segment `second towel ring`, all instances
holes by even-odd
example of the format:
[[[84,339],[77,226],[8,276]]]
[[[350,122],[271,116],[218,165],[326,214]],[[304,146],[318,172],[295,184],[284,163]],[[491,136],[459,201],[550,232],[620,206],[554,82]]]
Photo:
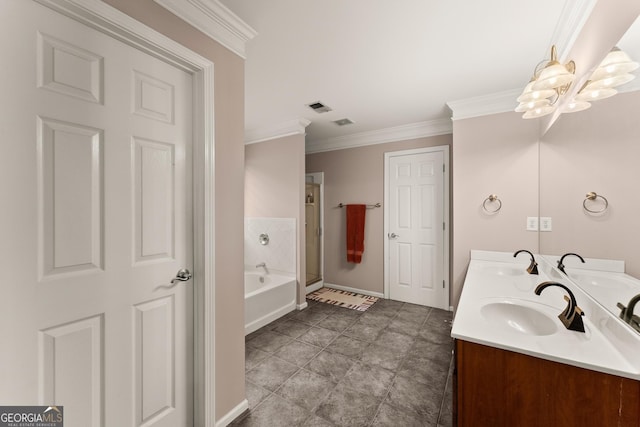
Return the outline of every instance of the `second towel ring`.
[[[496,194],[490,194],[484,201],[482,205],[483,209],[488,213],[492,214],[497,212],[501,209],[502,205],[502,203]],[[494,209],[490,209],[487,207],[487,203],[492,203],[492,205],[495,201],[497,205]]]
[[[585,199],[583,202],[583,207],[587,212],[592,213],[599,214],[597,213],[602,213],[607,210],[608,206],[608,201],[605,197],[594,192],[590,192],[586,194]],[[598,198],[600,198],[604,201],[604,206],[599,210],[593,210],[588,208],[587,205],[587,201],[594,201]]]

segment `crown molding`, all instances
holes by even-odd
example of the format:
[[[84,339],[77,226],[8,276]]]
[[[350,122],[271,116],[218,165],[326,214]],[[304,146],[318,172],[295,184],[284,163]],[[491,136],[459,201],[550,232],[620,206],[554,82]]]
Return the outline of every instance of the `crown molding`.
[[[471,98],[447,102],[447,106],[452,110],[452,120],[457,120],[513,111],[517,105],[516,99],[521,93],[521,89],[515,89]]]
[[[247,129],[245,132],[245,145],[247,145],[262,142],[273,139],[299,134],[307,134],[305,129],[311,122],[310,120],[303,118],[296,119],[272,125],[251,129]]]
[[[548,52],[552,45],[555,45],[558,51],[558,57],[561,62],[566,63],[568,54],[580,33],[582,28],[589,17],[598,0],[577,0],[575,1],[566,1],[551,39],[550,45],[545,53]]]
[[[246,60],[245,43],[256,36],[257,32],[225,6],[217,0],[153,0],[158,4],[202,32],[215,41],[221,44]]]
[[[451,120],[447,118],[414,123],[372,131],[363,132],[337,137],[307,142],[305,151],[307,154],[351,148],[406,140],[452,133],[452,127]]]

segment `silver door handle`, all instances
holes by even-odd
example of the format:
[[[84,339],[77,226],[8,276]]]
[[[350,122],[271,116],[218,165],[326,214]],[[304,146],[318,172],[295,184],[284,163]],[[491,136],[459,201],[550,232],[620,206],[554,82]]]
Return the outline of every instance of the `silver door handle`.
[[[181,269],[176,273],[176,277],[171,280],[171,284],[175,284],[176,282],[180,281],[184,282],[190,280],[192,277],[192,273],[187,269]]]
[[[391,232],[393,233],[389,233],[388,236],[389,238],[394,239],[398,237],[401,237],[395,233]]]

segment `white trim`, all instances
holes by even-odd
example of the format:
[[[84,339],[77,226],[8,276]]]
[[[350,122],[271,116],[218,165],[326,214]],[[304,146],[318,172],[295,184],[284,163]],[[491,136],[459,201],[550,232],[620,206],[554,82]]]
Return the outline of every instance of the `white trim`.
[[[257,32],[225,6],[217,0],[153,0],[158,4],[199,30],[215,41],[221,44],[241,57],[246,59],[245,44],[256,36]]]
[[[541,58],[546,58],[549,54],[552,44],[557,47],[559,61],[564,63],[568,60],[567,56],[579,35],[582,28],[586,22],[598,0],[576,0],[574,1],[566,1],[555,30],[547,50],[541,53]]]
[[[216,422],[215,427],[225,427],[230,424],[245,411],[249,408],[248,399],[243,400],[243,401],[222,417]]]
[[[214,155],[214,64],[210,61],[114,8],[99,0],[35,0],[44,5],[144,52],[160,59],[193,75],[194,107],[194,131],[193,154],[194,161],[193,196],[194,236],[194,425],[209,427],[215,424],[215,281],[215,256]]]
[[[305,173],[305,186],[307,182],[306,177],[313,177],[313,183],[320,185],[320,222],[319,226],[320,230],[320,275],[321,279],[310,286],[306,287],[306,294],[318,289],[323,286],[324,278],[325,277],[324,272],[325,263],[324,250],[325,245],[324,240],[324,226],[325,222],[324,209],[325,204],[324,189],[324,172],[317,172],[313,173]],[[320,287],[315,288],[316,284]],[[313,288],[315,289],[311,290],[308,289]],[[305,259],[306,257],[306,251],[305,253]]]
[[[282,137],[306,133],[306,127],[312,122],[305,118],[299,118],[284,122],[270,125],[258,128],[250,129],[245,130],[245,145],[257,143]]]
[[[372,296],[380,298],[385,298],[383,293],[376,292],[355,288],[339,285],[324,282],[324,287],[330,288],[343,291],[361,294],[363,295]]]
[[[521,94],[522,89],[514,89],[506,91],[454,101],[447,102],[447,106],[452,110],[452,120],[457,120],[483,116],[507,112],[513,112],[517,104],[516,98]]]
[[[308,306],[308,304],[305,300],[305,302],[301,304],[297,304],[296,307],[296,308],[298,311],[306,309]]]
[[[450,119],[438,119],[427,121],[414,123],[372,131],[363,132],[322,140],[310,141],[306,143],[306,154],[330,151],[399,141],[427,137],[452,133],[452,125]]]
[[[324,280],[320,280],[310,285],[306,286],[306,295],[307,295],[317,290],[322,288],[324,285]]]
[[[384,160],[384,228],[383,233],[384,247],[383,251],[384,255],[384,298],[389,299],[390,295],[389,270],[389,240],[387,236],[390,231],[389,226],[389,165],[391,157],[403,155],[407,155],[436,152],[440,151],[443,152],[444,173],[443,180],[443,219],[444,223],[443,254],[443,278],[445,285],[446,299],[442,307],[437,307],[444,309],[450,306],[451,295],[450,264],[450,241],[451,237],[450,216],[450,151],[449,146],[436,146],[415,149],[403,150],[385,153]]]

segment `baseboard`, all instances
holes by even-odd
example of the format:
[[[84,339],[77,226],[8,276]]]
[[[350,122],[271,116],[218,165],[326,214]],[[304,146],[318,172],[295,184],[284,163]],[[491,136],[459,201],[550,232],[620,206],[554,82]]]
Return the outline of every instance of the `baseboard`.
[[[249,408],[248,401],[249,400],[245,399],[243,401],[222,417],[215,423],[215,427],[226,427],[245,411]]]
[[[382,293],[374,292],[355,288],[344,286],[329,283],[325,282],[324,287],[350,292],[357,293],[364,295],[372,296],[380,298],[384,298],[384,294]]]
[[[296,306],[297,310],[302,310],[306,308],[307,308],[308,304],[306,301],[305,302],[301,304],[297,304]]]
[[[308,294],[317,290],[323,287],[324,283],[323,280],[321,280],[319,281],[312,284],[313,285],[306,286],[306,293],[308,296]]]

